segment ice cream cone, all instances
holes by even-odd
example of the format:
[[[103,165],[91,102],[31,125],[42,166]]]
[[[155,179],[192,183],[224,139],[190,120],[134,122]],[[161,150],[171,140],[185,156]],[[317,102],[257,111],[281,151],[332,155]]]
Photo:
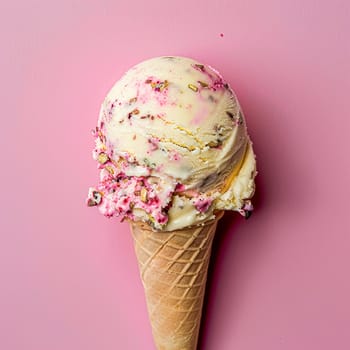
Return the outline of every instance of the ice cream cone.
[[[134,221],[131,225],[134,240],[136,255],[138,260],[142,282],[144,286],[147,304],[154,340],[158,350],[195,350],[197,346],[202,309],[212,244],[218,220],[222,217],[223,212],[219,212],[215,219],[202,226],[198,226],[169,232],[155,232],[146,224]]]
[[[98,123],[93,132],[95,143],[93,154],[100,170],[100,179],[97,186],[89,189],[87,204],[98,208],[107,217],[119,217],[123,220],[130,220],[156,346],[158,350],[196,350],[210,254],[217,223],[224,210],[236,211],[248,218],[252,209],[250,201],[255,189],[256,161],[242,109],[231,87],[215,69],[190,58],[170,56],[163,56],[149,59],[134,66],[119,79],[108,93],[101,107]],[[152,228],[144,223],[151,220]]]

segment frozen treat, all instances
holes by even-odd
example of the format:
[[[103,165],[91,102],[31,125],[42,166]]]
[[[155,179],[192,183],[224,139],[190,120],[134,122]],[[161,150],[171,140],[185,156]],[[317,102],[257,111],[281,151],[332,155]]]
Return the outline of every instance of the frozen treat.
[[[106,216],[127,219],[131,225],[155,341],[158,349],[196,349],[211,245],[217,222],[225,210],[236,211],[248,218],[253,208],[250,200],[255,190],[256,163],[251,141],[248,135],[243,113],[236,97],[228,83],[211,67],[188,58],[168,56],[150,59],[131,68],[111,89],[102,105],[97,126],[94,130],[95,144],[93,155],[100,170],[100,179],[97,186],[90,188],[87,202],[88,206],[96,206]]]

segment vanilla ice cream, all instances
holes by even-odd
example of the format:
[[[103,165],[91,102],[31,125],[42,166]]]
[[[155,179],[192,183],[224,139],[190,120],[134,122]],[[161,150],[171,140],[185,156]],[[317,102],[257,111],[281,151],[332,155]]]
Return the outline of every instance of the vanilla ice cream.
[[[100,181],[96,187],[90,188],[87,203],[91,206],[97,205],[102,213],[107,216],[120,216],[135,221],[141,220],[150,224],[155,230],[170,231],[204,223],[214,218],[217,210],[235,210],[248,217],[252,209],[250,201],[255,189],[254,180],[256,173],[255,157],[247,131],[243,114],[237,99],[231,88],[213,68],[185,57],[160,57],[145,61],[131,68],[111,89],[102,105],[97,127],[94,131],[96,145],[92,155],[98,162],[100,173]]]

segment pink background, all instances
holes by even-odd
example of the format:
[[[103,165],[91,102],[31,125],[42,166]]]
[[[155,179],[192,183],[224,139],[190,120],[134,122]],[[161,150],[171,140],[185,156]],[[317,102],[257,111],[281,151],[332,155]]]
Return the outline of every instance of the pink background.
[[[14,0],[0,2],[1,138],[2,160],[1,182],[0,285],[0,348],[6,350],[75,350],[154,349],[144,298],[128,226],[101,216],[97,210],[86,208],[84,202],[88,187],[97,183],[97,170],[91,155],[93,140],[90,131],[95,125],[100,105],[107,91],[126,69],[143,59],[160,55],[182,55],[192,57],[218,68],[235,89],[243,107],[258,158],[259,175],[257,180],[256,211],[249,222],[234,214],[227,214],[220,224],[214,250],[199,349],[224,349],[255,350],[268,349],[350,349],[349,219],[350,79],[350,6],[347,0],[320,1],[312,0],[253,0],[201,2],[190,0],[166,1]]]

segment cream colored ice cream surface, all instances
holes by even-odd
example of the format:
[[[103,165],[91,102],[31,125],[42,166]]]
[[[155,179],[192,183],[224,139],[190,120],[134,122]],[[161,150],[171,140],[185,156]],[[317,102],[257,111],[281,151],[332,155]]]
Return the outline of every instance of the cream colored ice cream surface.
[[[237,99],[231,88],[213,68],[188,58],[180,57],[158,57],[143,62],[130,69],[111,89],[102,105],[97,127],[94,131],[95,145],[93,156],[98,162],[100,173],[100,181],[96,187],[90,188],[87,203],[91,206],[97,205],[102,213],[107,216],[119,216],[135,221],[146,221],[156,230],[170,231],[204,223],[214,218],[216,210],[236,210],[247,217],[252,209],[250,201],[255,188],[256,163],[251,141],[248,136],[244,117]]]

